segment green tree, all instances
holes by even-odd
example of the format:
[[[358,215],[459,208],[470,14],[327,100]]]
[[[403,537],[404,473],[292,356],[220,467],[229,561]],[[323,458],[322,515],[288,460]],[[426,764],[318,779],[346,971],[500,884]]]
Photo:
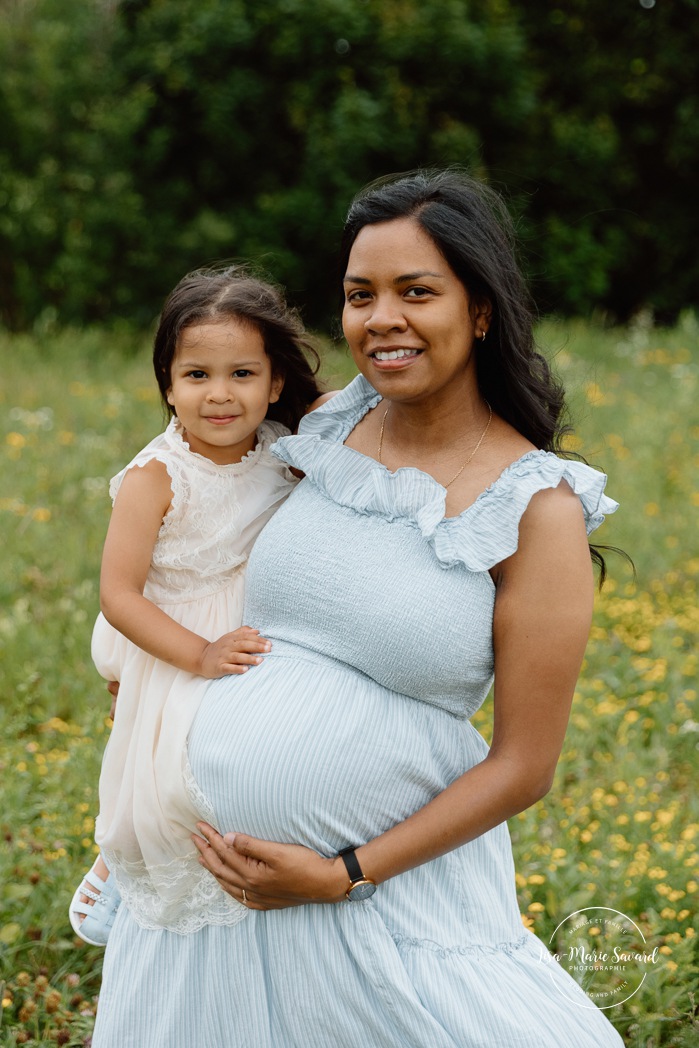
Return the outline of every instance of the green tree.
[[[307,317],[316,322],[331,310],[335,289],[332,261],[344,209],[355,190],[369,179],[391,171],[458,161],[485,173],[493,142],[511,140],[534,105],[524,66],[524,43],[507,3],[418,2],[414,0],[276,0],[262,4],[247,0],[126,0],[114,8],[79,0],[15,2],[0,39],[0,60],[5,60],[0,106],[13,116],[4,133],[5,193],[12,203],[0,235],[0,249],[7,271],[0,306],[5,324],[24,327],[49,306],[64,320],[96,320],[122,313],[139,320],[150,318],[162,296],[188,267],[224,257],[261,258],[304,306]]]
[[[132,177],[132,133],[141,124],[150,99],[139,86],[123,92],[110,58],[115,23],[107,8],[74,0],[19,0],[3,4],[0,30],[0,318],[10,328],[23,328],[41,316],[59,316],[63,320],[98,320],[132,304],[132,296],[120,286],[125,261],[134,250],[143,221],[142,200]]]
[[[521,25],[528,39],[529,67],[536,71],[537,105],[530,132],[525,170],[531,202],[526,215],[533,236],[532,265],[548,307],[559,311],[584,313],[597,306],[624,320],[643,305],[671,320],[682,307],[699,304],[699,270],[695,248],[699,233],[699,212],[692,202],[699,179],[699,98],[696,75],[696,55],[699,48],[699,3],[695,0],[606,2],[602,0],[573,0],[559,5],[530,0],[521,6]]]
[[[519,220],[529,270],[543,309],[582,314],[598,307],[621,319],[647,305],[666,317],[698,301],[699,267],[694,250],[699,216],[690,203],[697,178],[699,115],[693,61],[699,42],[698,0],[571,1],[559,7],[536,0],[194,0],[0,0],[0,321],[11,328],[25,328],[43,317],[68,323],[121,318],[149,323],[165,293],[188,268],[224,258],[256,258],[284,283],[311,323],[324,322],[335,309],[334,257],[344,210],[357,187],[378,176],[419,166],[461,164],[506,190]]]
[[[283,0],[262,4],[240,0],[171,0],[166,4],[131,0],[120,7],[123,29],[117,48],[117,61],[131,84],[146,82],[154,101],[140,135],[136,176],[152,222],[159,225],[153,247],[160,294],[193,262],[228,255],[263,259],[303,306],[307,317],[317,322],[334,307],[335,279],[333,260],[344,211],[356,189],[372,177],[421,165],[457,161],[486,172],[486,139],[508,141],[534,104],[523,67],[524,45],[506,3],[418,2],[414,0]]]

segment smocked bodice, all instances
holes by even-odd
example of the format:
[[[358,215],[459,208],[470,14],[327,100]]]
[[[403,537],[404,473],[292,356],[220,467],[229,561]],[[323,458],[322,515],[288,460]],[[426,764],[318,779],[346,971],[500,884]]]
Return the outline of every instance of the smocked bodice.
[[[495,592],[489,569],[517,550],[519,521],[534,493],[566,480],[580,499],[589,533],[617,506],[602,493],[607,479],[593,468],[536,450],[515,461],[462,515],[444,518],[446,489],[426,473],[410,467],[393,472],[342,443],[360,419],[381,398],[361,375],[339,394],[304,419],[298,435],[280,438],[272,453],[305,473],[305,478],[263,531],[251,556],[248,570],[245,621],[261,629],[265,635],[331,656],[394,691],[438,706],[458,716],[470,716],[482,703],[491,684],[493,668],[492,620]]]

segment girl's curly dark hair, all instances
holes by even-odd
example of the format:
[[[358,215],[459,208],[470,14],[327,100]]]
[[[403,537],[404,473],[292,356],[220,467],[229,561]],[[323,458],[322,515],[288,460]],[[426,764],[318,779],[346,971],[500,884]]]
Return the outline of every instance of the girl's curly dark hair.
[[[293,433],[310,405],[322,392],[315,378],[320,362],[318,354],[308,339],[298,313],[289,307],[280,291],[271,284],[249,274],[242,266],[196,270],[183,277],[165,301],[154,340],[153,364],[162,399],[169,414],[174,412],[166,400],[171,383],[171,369],[181,332],[191,326],[229,318],[246,321],[259,331],[272,366],[273,375],[284,377],[284,385],[279,400],[269,405],[266,418],[285,424]]]

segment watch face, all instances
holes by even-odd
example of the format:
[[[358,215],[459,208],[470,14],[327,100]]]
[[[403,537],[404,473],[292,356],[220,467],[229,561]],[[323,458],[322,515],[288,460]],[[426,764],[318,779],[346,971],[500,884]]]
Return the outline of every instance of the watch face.
[[[354,885],[347,894],[347,898],[351,901],[362,901],[371,897],[375,893],[377,885],[368,880],[363,880]]]

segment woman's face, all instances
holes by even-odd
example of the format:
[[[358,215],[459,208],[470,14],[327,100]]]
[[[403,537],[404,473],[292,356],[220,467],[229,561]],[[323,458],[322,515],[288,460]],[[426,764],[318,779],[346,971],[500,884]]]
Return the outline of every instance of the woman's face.
[[[487,330],[490,312],[488,305],[476,305],[431,238],[413,218],[402,218],[363,227],[353,244],[344,281],[345,301],[342,320],[344,333],[358,368],[383,397],[406,402],[418,402],[447,390],[459,396],[477,391],[473,340]]]

